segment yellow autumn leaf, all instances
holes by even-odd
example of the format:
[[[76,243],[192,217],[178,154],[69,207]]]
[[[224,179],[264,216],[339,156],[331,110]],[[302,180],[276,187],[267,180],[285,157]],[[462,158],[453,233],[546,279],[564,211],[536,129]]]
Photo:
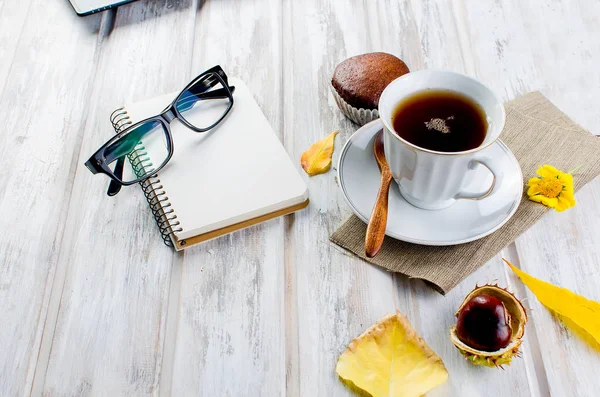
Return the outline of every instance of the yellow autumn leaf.
[[[448,377],[448,373],[441,359],[425,342],[411,326],[406,317],[399,312],[384,317],[352,342],[339,358],[336,368],[337,373],[343,381],[350,382],[355,386],[375,397],[418,397],[446,381]]]
[[[334,143],[335,137],[338,131],[331,132],[331,134],[311,145],[309,149],[304,152],[301,157],[301,164],[306,173],[311,176],[326,172],[330,169],[332,156],[334,148]]]
[[[595,344],[600,344],[600,303],[576,294],[565,288],[559,287],[536,278],[515,267],[505,259],[504,260],[508,265],[544,306],[554,313],[567,325],[589,342]],[[589,335],[581,335],[582,331]]]

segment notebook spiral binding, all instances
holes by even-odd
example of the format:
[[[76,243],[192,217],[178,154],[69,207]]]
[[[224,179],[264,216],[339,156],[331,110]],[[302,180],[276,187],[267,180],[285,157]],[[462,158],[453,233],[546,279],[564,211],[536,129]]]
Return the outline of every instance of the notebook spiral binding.
[[[165,244],[172,247],[173,243],[171,236],[175,233],[183,231],[178,220],[173,208],[157,174],[155,174],[139,183]],[[152,163],[148,155],[142,142],[139,142],[136,147],[128,156],[130,162],[136,175],[142,175],[149,171],[147,167],[152,167]],[[133,123],[124,107],[120,107],[111,114],[110,119],[112,126],[118,135]]]

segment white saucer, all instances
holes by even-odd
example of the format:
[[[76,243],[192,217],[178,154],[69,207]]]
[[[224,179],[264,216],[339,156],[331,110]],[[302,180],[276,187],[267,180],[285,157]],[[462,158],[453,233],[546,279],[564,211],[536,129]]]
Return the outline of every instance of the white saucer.
[[[386,235],[396,239],[417,244],[438,246],[459,244],[477,240],[494,232],[507,222],[517,210],[523,194],[523,177],[518,161],[504,143],[499,140],[481,152],[487,156],[501,159],[504,172],[500,180],[501,186],[493,195],[481,200],[458,200],[450,207],[440,210],[430,211],[411,206],[401,195],[397,184],[393,181],[390,190]],[[338,164],[338,179],[343,195],[355,214],[367,224],[370,217],[380,183],[380,173],[373,152],[373,142],[376,135],[383,127],[381,120],[375,120],[362,127],[351,136],[343,147]],[[491,184],[492,176],[484,167],[478,167],[473,174],[472,182],[464,189],[476,191],[482,191]]]

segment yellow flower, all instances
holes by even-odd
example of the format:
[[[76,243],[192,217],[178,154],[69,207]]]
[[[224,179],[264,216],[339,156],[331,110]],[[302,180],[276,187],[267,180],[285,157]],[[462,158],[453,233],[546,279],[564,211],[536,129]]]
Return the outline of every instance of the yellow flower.
[[[540,177],[531,178],[527,183],[528,189],[527,194],[530,200],[541,203],[560,212],[576,205],[576,201],[574,195],[573,178],[571,174],[563,172],[549,165],[544,165],[537,170],[537,173]]]

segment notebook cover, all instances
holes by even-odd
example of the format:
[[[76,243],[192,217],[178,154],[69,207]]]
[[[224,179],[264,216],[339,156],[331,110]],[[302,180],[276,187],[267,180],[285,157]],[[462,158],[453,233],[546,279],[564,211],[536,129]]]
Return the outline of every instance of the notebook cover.
[[[230,78],[229,84],[235,86],[233,107],[223,122],[213,129],[204,133],[196,133],[175,119],[171,124],[175,152],[169,163],[160,171],[158,176],[168,199],[163,205],[170,204],[183,231],[174,233],[173,243],[178,251],[193,244],[223,235],[275,217],[296,211],[308,205],[308,190],[302,178],[245,84],[240,79]],[[174,93],[124,106],[133,123],[160,113],[178,94]],[[148,156],[152,158],[153,148],[147,146]],[[186,113],[186,118],[191,120],[194,116]]]

